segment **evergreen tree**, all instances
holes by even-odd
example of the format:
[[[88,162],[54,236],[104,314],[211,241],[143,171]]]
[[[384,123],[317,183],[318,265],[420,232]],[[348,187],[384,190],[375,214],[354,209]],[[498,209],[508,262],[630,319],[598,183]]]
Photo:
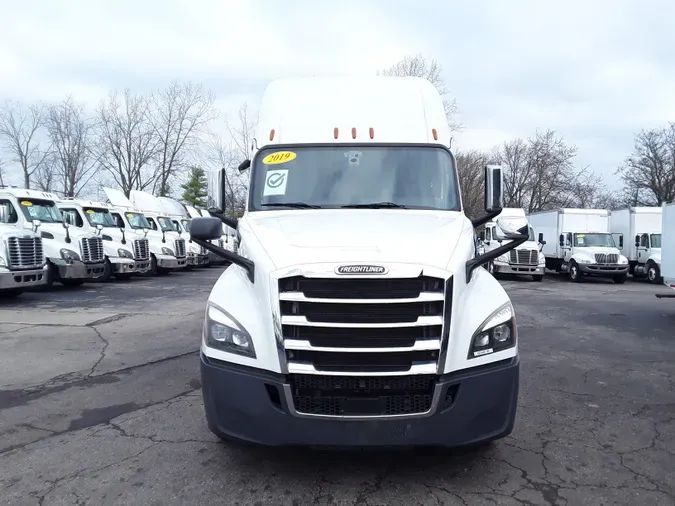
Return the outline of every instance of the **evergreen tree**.
[[[207,191],[208,185],[206,175],[204,169],[198,166],[190,167],[190,172],[188,181],[181,186],[183,193],[182,197],[186,203],[199,208],[206,208],[207,204]]]

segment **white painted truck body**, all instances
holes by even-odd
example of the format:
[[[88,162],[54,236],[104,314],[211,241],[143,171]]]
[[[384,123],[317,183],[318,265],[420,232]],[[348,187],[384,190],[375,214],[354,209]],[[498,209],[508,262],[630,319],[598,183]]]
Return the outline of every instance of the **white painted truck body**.
[[[541,246],[537,241],[534,230],[529,226],[529,240],[497,258],[489,268],[495,275],[506,274],[531,275],[534,280],[541,281],[545,273],[545,258],[541,251]],[[486,251],[493,250],[509,241],[495,239],[495,230],[497,223],[496,218],[486,224],[481,234],[481,240]],[[498,217],[519,217],[526,218],[526,214],[523,208],[504,208]]]
[[[183,268],[186,264],[186,259],[177,258],[174,251],[175,247],[171,239],[167,239],[163,233],[152,229],[143,211],[135,207],[122,191],[111,188],[103,188],[110,204],[110,211],[120,228],[124,229],[127,239],[148,238],[150,250],[151,273],[155,274],[162,270],[168,271]]]
[[[75,199],[59,200],[57,204],[62,214],[72,227],[99,235],[103,241],[104,252],[107,263],[103,277],[108,277],[112,275],[123,278],[136,274],[146,273],[150,269],[149,246],[147,238],[136,238],[131,241],[127,240],[122,231],[118,228],[107,204],[95,201]],[[102,228],[100,234],[97,228],[99,224]]]
[[[665,204],[662,208],[662,252],[661,275],[665,285],[675,290],[675,202]]]
[[[250,164],[249,202],[243,217],[238,220],[239,255],[255,263],[253,274],[235,263],[223,272],[209,295],[201,351],[202,388],[208,425],[215,434],[270,445],[405,445],[428,444],[450,446],[486,441],[506,436],[512,431],[518,388],[519,356],[514,322],[507,346],[479,350],[477,337],[515,321],[513,307],[504,289],[484,268],[475,269],[467,280],[467,261],[475,257],[475,228],[463,212],[454,158],[449,149],[450,134],[442,102],[435,88],[423,78],[374,77],[286,79],[272,81],[263,96]],[[396,199],[398,207],[343,208]],[[402,247],[400,237],[403,229],[411,246]]]
[[[585,276],[592,276],[612,278],[617,283],[625,282],[629,267],[627,258],[620,253],[616,242],[610,231],[610,211],[602,209],[580,209],[569,208],[528,214],[527,218],[534,230],[542,234],[545,242],[543,249],[547,268],[569,274],[573,281],[582,281]]]
[[[624,238],[622,252],[627,257],[630,267],[630,273],[637,277],[645,277],[652,283],[661,283],[660,272],[661,260],[662,207],[630,207],[625,209],[611,211],[611,231],[613,235],[622,234]]]
[[[204,266],[209,264],[209,257],[206,250],[192,242],[189,237],[189,224],[191,220],[190,215],[184,206],[176,200],[169,197],[156,197],[160,204],[162,212],[169,216],[178,232],[180,237],[186,240],[187,265],[192,267],[199,266]]]
[[[104,251],[102,240],[97,234],[88,230],[80,230],[74,227],[64,226],[63,218],[57,206],[58,197],[52,193],[18,188],[0,189],[0,199],[10,204],[15,221],[15,226],[24,230],[37,232],[42,239],[43,252],[46,259],[46,275],[45,284],[50,285],[57,280],[66,285],[77,285],[101,275],[104,268]],[[35,223],[39,223],[36,230]]]
[[[41,236],[18,225],[18,218],[12,203],[7,197],[0,195],[0,242],[0,298],[18,295],[28,289],[46,284],[46,273],[47,269]]]

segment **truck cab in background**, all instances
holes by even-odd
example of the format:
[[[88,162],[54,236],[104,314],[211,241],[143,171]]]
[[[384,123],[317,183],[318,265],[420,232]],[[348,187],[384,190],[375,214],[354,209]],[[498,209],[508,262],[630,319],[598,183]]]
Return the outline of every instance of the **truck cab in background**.
[[[92,201],[75,199],[66,199],[56,203],[65,220],[73,227],[82,230],[86,229],[101,236],[103,243],[105,257],[104,271],[97,281],[106,281],[113,276],[119,279],[128,279],[135,274],[144,274],[150,269],[149,248],[147,244],[147,238],[137,238],[128,242],[123,232],[118,228],[115,220],[111,214],[107,204]]]
[[[209,260],[208,251],[192,242],[189,236],[189,224],[191,220],[189,213],[181,203],[169,197],[157,197],[163,211],[172,221],[175,229],[178,231],[180,237],[187,240],[186,250],[187,256],[187,267],[206,266],[209,264]]]
[[[545,237],[550,238],[543,248],[547,268],[568,275],[572,281],[581,282],[587,276],[611,278],[615,283],[624,283],[628,277],[629,266],[627,258],[618,251],[624,246],[624,238],[622,234],[612,235],[610,231],[610,211],[601,209],[580,209],[569,208],[528,214],[527,218],[532,227]]]
[[[624,241],[621,250],[628,260],[629,264],[629,272],[635,277],[645,278],[651,283],[661,283],[661,247],[662,209],[658,207],[629,207],[629,208],[611,211],[611,231],[613,235],[623,235]]]
[[[64,220],[57,206],[58,197],[48,192],[15,188],[0,189],[0,202],[4,203],[13,223],[16,227],[39,234],[42,239],[42,246],[46,261],[45,285],[51,286],[55,280],[66,286],[78,286],[101,275],[104,269],[104,249],[101,237],[96,233],[72,228]]]
[[[239,220],[224,216],[225,178],[221,170],[211,212],[219,217],[194,218],[190,227],[192,240],[233,263],[217,280],[207,300],[200,355],[204,407],[209,428],[219,437],[273,445],[387,446],[438,445],[446,447],[489,442],[509,435],[514,425],[519,385],[518,339],[514,309],[502,285],[481,266],[527,241],[527,221],[521,218],[497,218],[497,238],[510,242],[477,257],[475,229],[500,214],[503,177],[500,166],[486,166],[485,216],[470,221],[464,214],[454,156],[448,147],[451,136],[441,98],[432,84],[422,78],[370,76],[342,78],[315,77],[275,80],[265,90],[251,156],[239,166],[242,171],[250,170],[247,208]],[[222,223],[234,228],[240,236],[237,254],[209,243],[223,236]],[[400,230],[408,230],[413,248],[401,248]]]
[[[0,299],[18,296],[28,289],[44,285],[46,281],[47,269],[42,240],[39,234],[18,225],[19,220],[17,212],[11,200],[0,195]],[[34,224],[35,229],[39,229],[39,224]]]
[[[534,281],[542,281],[545,273],[545,258],[541,250],[544,244],[543,234],[537,239],[533,228],[528,223],[528,240],[516,248],[498,257],[487,265],[487,269],[496,277],[503,274],[531,275]],[[480,234],[480,240],[486,252],[493,250],[502,245],[504,241],[497,238],[496,218],[486,223]],[[525,211],[521,208],[504,208],[498,217],[516,217],[526,219]]]

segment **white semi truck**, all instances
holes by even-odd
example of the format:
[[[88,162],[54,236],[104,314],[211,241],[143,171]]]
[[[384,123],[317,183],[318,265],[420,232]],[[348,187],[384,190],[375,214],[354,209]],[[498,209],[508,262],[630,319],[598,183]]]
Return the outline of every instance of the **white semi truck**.
[[[567,273],[572,281],[580,282],[587,276],[611,278],[615,283],[625,283],[629,269],[628,259],[618,251],[624,244],[623,235],[617,234],[617,242],[610,231],[610,211],[601,209],[579,209],[569,208],[528,214],[527,218],[531,226],[541,234],[540,239],[546,240],[543,249],[547,268],[562,273]]]
[[[494,276],[505,274],[530,275],[534,281],[542,281],[545,273],[545,256],[541,253],[543,237],[537,239],[533,228],[528,226],[529,236],[528,241],[498,257],[492,262],[488,263],[487,268]],[[480,239],[486,253],[502,245],[504,241],[497,239],[495,234],[497,225],[496,218],[487,223],[480,233]],[[504,208],[498,217],[517,217],[526,219],[524,208]]]
[[[625,238],[621,251],[627,258],[629,262],[629,272],[635,277],[645,278],[652,283],[661,283],[660,269],[661,265],[661,243],[662,209],[658,207],[630,207],[625,209],[611,211],[610,229],[613,235],[621,234]]]
[[[661,251],[662,255],[661,272],[661,276],[665,285],[671,289],[675,290],[675,202],[664,204],[662,208],[662,234]],[[668,294],[660,293],[655,294],[659,298],[675,298],[675,291]]]
[[[201,348],[202,387],[207,423],[215,435],[269,445],[432,445],[453,446],[486,442],[509,435],[514,425],[519,385],[519,353],[514,309],[504,288],[481,266],[528,240],[526,220],[498,218],[498,236],[512,242],[476,257],[475,230],[501,212],[502,168],[486,166],[486,216],[472,221],[464,215],[455,159],[449,148],[451,135],[440,96],[432,84],[422,78],[370,76],[345,78],[289,78],[273,81],[265,91],[250,159],[242,162],[240,170],[250,170],[247,208],[239,221],[223,216],[192,219],[191,238],[234,264],[222,273],[208,297]],[[240,237],[237,254],[207,242],[222,236],[222,222],[237,230]],[[225,195],[222,171],[220,189],[209,210],[222,213]],[[407,230],[411,246],[401,247],[400,230]]]
[[[175,229],[178,231],[180,237],[187,240],[187,263],[188,267],[205,266],[209,265],[209,256],[207,251],[203,248],[193,243],[189,237],[189,224],[191,220],[189,213],[183,205],[176,200],[169,197],[157,197],[163,211],[172,221]]]
[[[100,229],[100,235],[103,242],[105,257],[104,271],[97,281],[107,281],[113,276],[119,279],[128,279],[135,274],[144,274],[150,270],[149,248],[148,239],[144,237],[132,238],[127,239],[123,230],[119,228],[107,205],[103,203],[93,201],[76,199],[65,199],[56,203],[61,213],[71,226],[97,233]]]
[[[184,268],[187,261],[185,257],[177,258],[175,254],[173,243],[167,239],[165,233],[153,230],[144,213],[134,207],[130,200],[119,190],[111,188],[103,188],[111,206],[110,211],[118,227],[123,230],[127,239],[144,237],[148,239],[150,250],[150,269],[147,274],[150,275],[165,274],[171,271]]]
[[[42,237],[42,247],[46,260],[45,285],[50,286],[57,280],[66,286],[78,286],[101,275],[104,269],[104,250],[102,238],[94,232],[72,228],[64,220],[57,206],[58,197],[52,193],[34,190],[15,188],[0,189],[0,200],[5,203],[10,220],[19,228],[32,231]]]
[[[42,240],[39,234],[20,226],[18,214],[12,200],[0,194],[0,298],[8,298],[17,296],[29,289],[46,284],[47,269]],[[39,229],[40,224],[35,223],[34,228]]]

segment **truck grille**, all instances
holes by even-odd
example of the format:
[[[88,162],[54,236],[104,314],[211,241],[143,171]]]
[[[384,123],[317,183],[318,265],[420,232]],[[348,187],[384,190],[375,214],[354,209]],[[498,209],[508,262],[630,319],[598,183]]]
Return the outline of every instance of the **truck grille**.
[[[176,258],[182,258],[186,257],[186,247],[185,240],[181,238],[182,239],[176,239],[175,242],[175,254]]]
[[[416,278],[310,278],[299,276],[279,280],[280,309],[284,347],[295,408],[299,413],[334,416],[382,416],[425,413],[430,409],[441,350],[444,321],[450,321],[446,312],[446,294],[452,295],[452,281],[420,275]]]
[[[14,236],[7,239],[8,255],[8,263],[10,268],[17,269],[30,269],[39,268],[44,265],[43,245],[41,237],[18,237]]]
[[[139,239],[134,240],[134,256],[135,260],[149,260],[149,240],[145,238]]]
[[[538,250],[534,249],[519,249],[509,251],[509,264],[526,265],[538,265]]]
[[[597,264],[614,264],[618,263],[618,254],[614,254],[596,253],[595,256],[595,260]]]
[[[85,238],[81,239],[81,243],[82,261],[85,263],[98,263],[103,261],[104,257],[104,248],[102,238],[97,236],[95,237]]]

